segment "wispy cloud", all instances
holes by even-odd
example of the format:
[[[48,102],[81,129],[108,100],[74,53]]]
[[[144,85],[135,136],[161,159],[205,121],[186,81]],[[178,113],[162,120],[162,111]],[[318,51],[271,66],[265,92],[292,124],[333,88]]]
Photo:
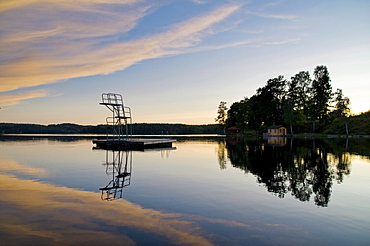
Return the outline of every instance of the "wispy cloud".
[[[30,91],[25,93],[11,94],[1,95],[0,98],[0,106],[10,106],[18,104],[22,101],[25,100],[34,98],[45,97],[49,96],[49,94],[47,91],[43,90],[36,90],[34,91]]]
[[[290,20],[298,18],[296,17],[298,16],[287,15],[271,14],[264,13],[258,12],[253,12],[247,11],[246,13],[248,14],[257,16],[265,18],[279,19],[286,20]]]
[[[245,45],[249,45],[257,43],[261,41],[263,39],[257,38],[259,39],[249,39],[236,42],[233,42],[221,45],[205,46],[198,46],[188,50],[188,52],[200,52],[205,51],[222,49],[236,47]]]
[[[204,4],[208,2],[209,1],[203,0],[192,0],[194,3],[199,4]]]
[[[295,38],[293,39],[289,39],[280,41],[268,42],[265,44],[270,45],[280,45],[293,42],[296,42],[300,40],[300,38]]]
[[[80,4],[90,4],[88,5],[95,4],[132,4],[142,1],[140,0],[77,0],[73,1],[60,1],[58,2],[58,6],[71,6],[76,7],[80,6],[75,3]],[[55,3],[58,1],[52,0],[19,0],[15,1],[4,1],[0,2],[0,12],[23,7],[29,5],[39,3],[45,4],[50,3]]]
[[[65,1],[42,0],[23,0],[16,3],[0,4],[0,11],[2,11],[2,19],[0,27],[3,34],[0,39],[1,44],[0,51],[1,56],[0,63],[0,92],[9,91],[25,87],[30,87],[57,82],[73,78],[101,74],[107,74],[124,69],[143,60],[148,59],[183,53],[184,49],[198,45],[204,37],[214,34],[213,26],[222,21],[239,9],[241,5],[225,5],[201,16],[195,17],[170,27],[164,32],[137,38],[133,40],[128,38],[128,32],[136,27],[139,20],[145,16],[152,10],[152,6],[142,1],[94,0]]]
[[[265,6],[273,6],[278,5],[286,1],[287,0],[281,0],[277,1],[274,1],[266,4]]]

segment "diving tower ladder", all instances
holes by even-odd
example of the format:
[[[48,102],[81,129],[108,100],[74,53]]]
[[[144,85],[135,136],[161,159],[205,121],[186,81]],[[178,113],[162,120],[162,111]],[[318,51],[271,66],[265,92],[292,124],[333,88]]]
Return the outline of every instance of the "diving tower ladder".
[[[132,120],[131,111],[130,107],[124,106],[124,103],[122,95],[113,93],[102,93],[102,102],[99,104],[105,106],[112,112],[112,116],[106,118],[107,132],[107,139],[118,140],[127,140],[132,138]]]

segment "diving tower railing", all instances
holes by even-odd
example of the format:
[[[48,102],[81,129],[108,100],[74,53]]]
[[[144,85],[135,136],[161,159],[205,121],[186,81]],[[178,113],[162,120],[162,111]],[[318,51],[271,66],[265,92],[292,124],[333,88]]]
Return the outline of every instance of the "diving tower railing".
[[[112,116],[106,118],[107,132],[107,139],[112,138],[110,139],[117,140],[127,140],[132,138],[132,118],[131,111],[130,107],[124,106],[124,103],[122,95],[113,93],[102,93],[102,102],[99,104],[105,106],[112,112]]]

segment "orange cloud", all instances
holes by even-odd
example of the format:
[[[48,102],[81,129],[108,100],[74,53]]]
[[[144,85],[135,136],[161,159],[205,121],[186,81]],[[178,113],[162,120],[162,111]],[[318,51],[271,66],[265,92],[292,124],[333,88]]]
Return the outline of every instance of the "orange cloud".
[[[30,174],[38,177],[42,177],[45,176],[46,172],[46,170],[41,168],[36,168],[30,167],[23,165],[18,164],[18,162],[11,160],[0,159],[0,168],[2,171],[9,172],[9,171],[14,172],[22,173],[26,174]]]
[[[32,4],[40,3],[44,4],[49,3],[56,3],[60,6],[76,5],[73,3],[84,4],[131,4],[141,1],[139,0],[78,0],[72,1],[44,0],[18,0],[16,1],[4,1],[0,2],[0,12],[18,8],[26,6]]]
[[[24,180],[6,175],[0,175],[0,185],[2,192],[1,201],[5,202],[18,209],[16,213],[6,216],[1,212],[2,233],[6,233],[11,238],[14,233],[18,239],[32,237],[60,244],[76,244],[92,242],[106,242],[109,238],[109,242],[119,242],[125,239],[133,245],[133,241],[127,236],[115,232],[112,228],[127,227],[141,230],[143,235],[153,233],[164,237],[173,243],[191,245],[213,245],[210,241],[203,237],[199,231],[195,229],[192,222],[180,218],[179,214],[167,214],[150,209],[146,209],[125,200],[117,201],[113,203],[101,201],[98,193],[76,190],[65,187],[59,187],[31,180]],[[105,224],[110,230],[105,229]]]
[[[56,186],[33,180],[25,180],[0,173],[0,186],[1,192],[0,203],[12,208],[12,214],[5,209],[0,210],[1,221],[0,226],[3,237],[13,242],[21,244],[30,240],[47,244],[69,245],[74,244],[86,244],[90,243],[103,245],[108,242],[135,246],[135,242],[127,231],[134,230],[139,231],[142,237],[155,235],[161,237],[170,244],[183,245],[214,245],[213,241],[226,238],[210,232],[204,231],[200,225],[206,223],[217,224],[221,226],[235,228],[246,231],[242,236],[243,240],[257,238],[262,241],[267,242],[271,238],[264,238],[264,233],[269,232],[277,233],[277,231],[288,234],[303,233],[298,229],[276,224],[270,225],[251,225],[233,220],[215,219],[194,215],[171,213],[166,213],[146,208],[122,199],[111,202],[101,201],[98,193]]]
[[[0,205],[6,204],[0,211],[0,230],[3,238],[17,244],[21,244],[30,240],[44,244],[70,245],[90,243],[104,245],[108,242],[129,245],[135,245],[134,239],[130,238],[130,230],[139,231],[142,237],[155,235],[172,244],[183,245],[211,245],[220,239],[225,240],[222,235],[208,231],[200,226],[205,223],[216,224],[220,226],[236,228],[246,231],[242,235],[243,240],[257,238],[266,242],[271,239],[264,237],[265,233],[271,233],[275,235],[278,231],[284,234],[290,235],[303,232],[298,229],[278,224],[267,224],[255,223],[251,225],[238,221],[203,217],[203,216],[173,213],[167,213],[146,208],[122,199],[111,202],[102,201],[98,193],[74,189],[33,180],[27,180],[4,174],[4,172],[11,171],[21,172],[30,174],[43,173],[42,169],[22,166],[16,163],[0,160]],[[8,208],[12,208],[10,214]]]
[[[0,96],[0,106],[10,106],[15,105],[19,103],[23,100],[24,100],[41,97],[45,97],[49,95],[46,91],[40,90],[36,90],[38,91],[32,91],[24,93],[3,95]]]
[[[213,26],[222,21],[239,9],[241,5],[226,5],[206,14],[172,26],[166,31],[132,40],[118,41],[126,33],[135,28],[139,20],[150,12],[153,7],[139,2],[143,1],[126,1],[121,5],[121,1],[97,0],[63,1],[48,0],[48,1],[25,0],[12,4],[0,4],[0,10],[3,16],[3,20],[0,25],[3,34],[0,38],[2,59],[0,66],[0,92],[9,91],[25,87],[29,87],[58,82],[73,78],[102,74],[107,74],[124,69],[143,60],[184,53],[186,48],[193,47],[199,44],[205,36],[214,34]],[[117,5],[122,6],[117,10]],[[65,16],[71,16],[67,20]],[[109,5],[115,3],[114,7]],[[83,9],[80,4],[84,5]]]

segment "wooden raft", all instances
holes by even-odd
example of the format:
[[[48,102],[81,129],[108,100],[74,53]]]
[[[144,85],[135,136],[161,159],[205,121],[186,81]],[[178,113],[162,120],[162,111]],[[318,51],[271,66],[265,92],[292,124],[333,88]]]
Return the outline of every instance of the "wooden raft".
[[[96,144],[95,148],[100,149],[129,149],[127,150],[134,149],[139,149],[159,148],[172,147],[172,143],[177,141],[174,139],[146,139],[133,138],[129,139],[109,139],[97,140],[93,140],[93,144]]]

